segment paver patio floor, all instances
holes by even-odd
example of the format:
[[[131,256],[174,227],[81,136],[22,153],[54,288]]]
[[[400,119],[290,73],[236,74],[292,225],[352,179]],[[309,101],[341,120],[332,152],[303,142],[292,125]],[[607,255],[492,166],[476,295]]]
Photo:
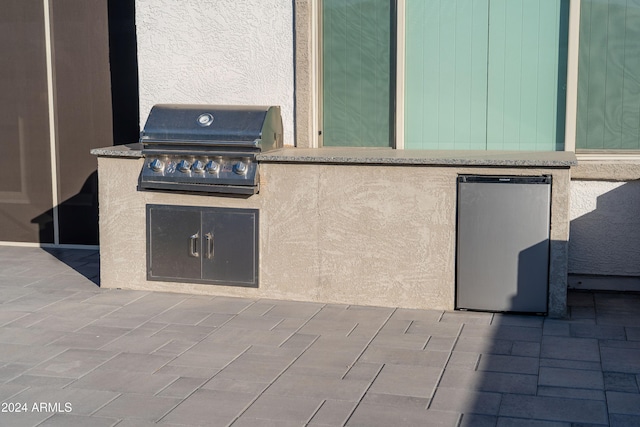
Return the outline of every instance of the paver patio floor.
[[[569,292],[569,318],[561,320],[505,314],[416,310],[102,289],[98,287],[99,257],[98,251],[0,247],[0,426],[318,426],[567,426],[640,426],[640,294]]]

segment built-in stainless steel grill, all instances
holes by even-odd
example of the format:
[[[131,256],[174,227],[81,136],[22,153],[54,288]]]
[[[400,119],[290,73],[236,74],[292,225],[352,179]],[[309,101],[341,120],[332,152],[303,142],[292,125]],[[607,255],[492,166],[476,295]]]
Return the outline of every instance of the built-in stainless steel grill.
[[[220,193],[250,195],[259,192],[259,170],[255,158],[258,153],[282,147],[282,124],[280,107],[273,106],[163,105],[155,105],[151,110],[141,136],[145,161],[139,180],[139,190],[167,190],[204,193]]]

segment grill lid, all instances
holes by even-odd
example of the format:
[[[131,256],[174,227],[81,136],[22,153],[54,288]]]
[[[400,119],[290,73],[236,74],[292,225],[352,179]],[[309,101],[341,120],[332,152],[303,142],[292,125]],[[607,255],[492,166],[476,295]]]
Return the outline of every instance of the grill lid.
[[[257,148],[260,152],[282,147],[282,125],[279,106],[240,106],[159,104],[153,107],[150,112],[140,139],[144,147],[170,145],[187,145],[250,148]]]

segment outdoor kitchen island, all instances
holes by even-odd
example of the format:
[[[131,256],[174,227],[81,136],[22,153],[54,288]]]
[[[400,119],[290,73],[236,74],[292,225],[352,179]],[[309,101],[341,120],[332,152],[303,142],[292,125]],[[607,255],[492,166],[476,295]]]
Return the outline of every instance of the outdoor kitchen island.
[[[193,194],[178,192],[142,191],[138,189],[139,177],[144,160],[139,143],[91,150],[98,158],[99,190],[101,287],[290,300],[445,310],[455,309],[457,181],[459,175],[552,176],[549,246],[548,314],[553,317],[565,316],[566,306],[570,167],[577,163],[573,152],[429,151],[364,148],[284,148],[256,155],[260,166],[259,190],[257,194],[242,197],[219,194]],[[194,283],[190,281],[148,281],[147,268],[147,205],[245,210],[257,211],[259,215],[257,247],[257,287]]]

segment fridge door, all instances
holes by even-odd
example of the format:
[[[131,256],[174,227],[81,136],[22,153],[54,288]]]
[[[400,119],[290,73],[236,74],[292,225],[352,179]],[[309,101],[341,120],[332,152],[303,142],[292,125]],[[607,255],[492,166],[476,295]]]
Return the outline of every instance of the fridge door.
[[[458,180],[458,198],[456,304],[457,309],[518,312],[547,313],[551,177],[460,176]]]

